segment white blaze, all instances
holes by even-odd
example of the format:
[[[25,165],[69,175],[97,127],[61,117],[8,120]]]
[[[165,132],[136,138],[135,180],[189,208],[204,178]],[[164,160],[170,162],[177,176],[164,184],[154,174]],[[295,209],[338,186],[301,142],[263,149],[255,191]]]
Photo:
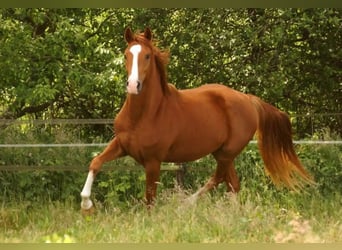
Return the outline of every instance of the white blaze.
[[[141,45],[137,44],[132,46],[129,51],[131,52],[133,56],[131,73],[128,78],[127,87],[128,94],[129,93],[138,94],[138,83],[139,79],[138,66],[138,58],[139,54],[141,51]]]

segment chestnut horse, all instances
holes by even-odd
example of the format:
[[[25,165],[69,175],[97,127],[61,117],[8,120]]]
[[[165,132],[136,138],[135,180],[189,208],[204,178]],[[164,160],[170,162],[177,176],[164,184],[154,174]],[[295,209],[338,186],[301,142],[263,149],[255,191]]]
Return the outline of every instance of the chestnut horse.
[[[293,146],[290,120],[286,114],[255,96],[242,93],[220,84],[206,84],[197,88],[185,90],[178,90],[172,85],[167,83],[166,66],[169,55],[153,45],[151,29],[147,28],[140,34],[135,34],[127,27],[124,36],[128,46],[124,53],[128,78],[126,87],[127,95],[124,105],[113,122],[116,135],[103,152],[94,158],[91,162],[87,179],[81,194],[82,200],[81,206],[83,211],[92,210],[93,206],[90,196],[92,184],[103,163],[128,155],[132,157],[145,168],[146,180],[146,187],[145,196],[147,204],[151,205],[156,196],[157,184],[159,179],[161,162],[184,162],[193,161],[211,153],[217,162],[217,167],[215,172],[206,184],[192,196],[193,201],[200,195],[223,182],[227,185],[227,191],[238,192],[240,188],[239,181],[234,165],[234,160],[257,132],[259,148],[268,173],[275,184],[282,183],[292,189],[301,188],[304,184],[313,182],[311,178],[300,163]]]

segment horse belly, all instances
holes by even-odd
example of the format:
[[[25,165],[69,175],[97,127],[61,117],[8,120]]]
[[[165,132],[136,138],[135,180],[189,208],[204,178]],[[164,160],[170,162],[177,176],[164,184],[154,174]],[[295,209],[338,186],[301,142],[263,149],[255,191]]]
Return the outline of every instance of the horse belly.
[[[185,162],[194,161],[203,157],[215,151],[214,147],[210,148],[206,148],[202,147],[203,148],[195,147],[196,148],[190,146],[184,147],[184,143],[183,145],[172,147],[171,148],[163,161],[166,162]]]
[[[169,148],[165,161],[170,162],[180,162],[193,161],[203,157],[215,151],[221,147],[226,138],[228,129],[227,124],[223,121],[221,117],[209,117],[213,115],[212,114],[205,117],[205,119],[197,119],[193,117],[189,116],[190,120],[191,121],[185,122],[189,125],[183,127],[184,128],[176,138]]]

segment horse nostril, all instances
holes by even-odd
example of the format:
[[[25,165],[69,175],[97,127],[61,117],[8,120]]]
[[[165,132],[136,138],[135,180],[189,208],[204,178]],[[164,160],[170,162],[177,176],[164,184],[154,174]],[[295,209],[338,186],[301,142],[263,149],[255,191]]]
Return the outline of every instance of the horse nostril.
[[[127,87],[129,85],[129,81],[127,81],[126,84]]]
[[[141,86],[141,82],[139,81],[137,81],[137,89],[140,90]]]

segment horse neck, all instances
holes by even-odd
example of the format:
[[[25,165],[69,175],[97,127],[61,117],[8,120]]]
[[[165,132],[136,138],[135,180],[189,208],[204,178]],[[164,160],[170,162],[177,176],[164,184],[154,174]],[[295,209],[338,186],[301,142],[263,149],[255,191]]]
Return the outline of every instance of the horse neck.
[[[133,124],[143,118],[149,117],[150,118],[155,117],[163,100],[163,93],[160,81],[160,77],[157,71],[155,65],[151,70],[150,75],[144,80],[142,90],[138,95],[129,94],[126,99],[126,103],[128,110],[129,116]]]

